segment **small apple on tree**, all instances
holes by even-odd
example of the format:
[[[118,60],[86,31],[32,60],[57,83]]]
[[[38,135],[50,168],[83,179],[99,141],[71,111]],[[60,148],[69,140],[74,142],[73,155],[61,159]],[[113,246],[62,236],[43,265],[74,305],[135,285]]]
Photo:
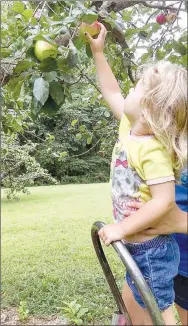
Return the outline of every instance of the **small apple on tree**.
[[[98,36],[100,32],[100,23],[99,25],[98,21],[96,21],[91,24],[89,24],[82,22],[79,29],[79,35],[80,39],[84,41],[84,42],[88,42],[88,40],[86,36],[85,37],[85,32],[88,32],[92,37],[94,36]]]
[[[56,58],[57,54],[57,50],[56,47],[51,44],[47,42],[42,40],[38,40],[35,44],[34,47],[34,51],[35,55],[39,61],[43,61],[45,59],[49,57]]]
[[[158,15],[156,18],[157,23],[161,25],[165,24],[166,22],[166,15],[162,13],[163,14]]]

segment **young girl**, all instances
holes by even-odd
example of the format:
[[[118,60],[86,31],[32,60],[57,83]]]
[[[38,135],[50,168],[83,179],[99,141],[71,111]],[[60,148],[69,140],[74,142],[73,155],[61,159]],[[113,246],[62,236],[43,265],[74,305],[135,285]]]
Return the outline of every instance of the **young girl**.
[[[143,230],[142,233],[153,235],[164,234],[173,234],[178,244],[180,251],[180,262],[178,270],[178,274],[174,280],[175,302],[182,325],[188,325],[188,258],[187,254],[188,250],[188,222],[187,218],[188,206],[188,195],[187,178],[184,172],[184,180],[183,185],[177,184],[175,188],[176,188],[176,201],[177,207],[176,211],[172,210],[156,225],[146,230]],[[127,309],[132,321],[133,325],[145,325],[144,321],[145,317],[142,310],[135,300],[128,286],[126,281],[125,281],[122,295]],[[145,204],[140,202],[130,202],[130,207],[137,209],[141,208]],[[128,210],[125,213],[126,216],[129,216],[135,212]],[[136,310],[137,314],[134,314]]]
[[[108,246],[112,241],[123,240],[139,267],[150,287],[161,311],[166,325],[175,325],[176,321],[173,314],[172,305],[174,301],[173,278],[178,274],[179,256],[179,248],[173,237],[160,235],[156,236],[144,235],[139,232],[160,221],[161,218],[171,210],[175,209],[175,176],[181,168],[187,156],[186,150],[187,130],[187,74],[184,69],[169,62],[160,62],[143,68],[140,72],[140,79],[136,86],[130,90],[128,96],[124,100],[117,82],[103,54],[104,42],[107,31],[101,23],[101,31],[97,39],[94,39],[87,33],[96,66],[99,83],[104,98],[107,102],[115,116],[120,122],[119,136],[113,152],[111,168],[113,215],[116,224],[107,225],[100,230],[99,234],[104,243]],[[128,203],[139,200],[147,203],[131,216],[125,218],[124,213],[129,207]],[[142,308],[146,308],[128,272],[126,278],[136,300]],[[151,324],[149,318],[147,324]]]

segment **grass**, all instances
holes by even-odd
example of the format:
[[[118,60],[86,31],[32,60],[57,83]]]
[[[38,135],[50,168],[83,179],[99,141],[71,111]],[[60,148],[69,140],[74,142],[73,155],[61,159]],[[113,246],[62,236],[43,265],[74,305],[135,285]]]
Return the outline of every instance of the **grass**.
[[[111,213],[110,190],[108,184],[91,184],[89,185],[75,185],[40,187],[30,188],[31,196],[21,195],[21,199],[17,202],[7,200],[4,191],[2,196],[2,308],[19,307],[20,302],[26,302],[30,314],[41,316],[46,316],[58,313],[63,306],[65,301],[70,302],[76,299],[81,306],[89,309],[90,316],[87,320],[87,324],[110,324],[111,315],[116,310],[116,306],[93,248],[90,233],[92,224],[98,220],[111,223]],[[119,285],[123,285],[124,267],[113,249],[110,247],[105,250],[111,266]]]

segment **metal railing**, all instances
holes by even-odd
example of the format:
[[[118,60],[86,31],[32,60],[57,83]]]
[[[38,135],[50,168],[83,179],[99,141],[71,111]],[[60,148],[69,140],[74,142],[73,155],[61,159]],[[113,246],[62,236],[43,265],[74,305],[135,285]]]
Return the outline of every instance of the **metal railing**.
[[[115,250],[122,261],[127,270],[131,276],[138,290],[149,313],[153,323],[153,325],[158,325],[162,326],[165,325],[163,318],[152,293],[142,274],[140,270],[135,262],[124,244],[120,241],[116,241],[110,244]],[[91,234],[94,247],[98,258],[110,288],[113,295],[119,311],[115,313],[112,321],[112,325],[132,325],[128,312],[123,301],[122,297],[118,288],[111,270],[101,245],[100,239],[98,235],[98,232],[105,224],[99,221],[94,223],[91,229]]]

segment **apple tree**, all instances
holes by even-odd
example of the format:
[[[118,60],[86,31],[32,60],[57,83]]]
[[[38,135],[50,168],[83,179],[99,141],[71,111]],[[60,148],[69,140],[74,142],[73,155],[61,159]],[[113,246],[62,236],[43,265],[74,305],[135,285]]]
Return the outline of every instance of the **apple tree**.
[[[27,138],[26,134],[30,132],[30,126],[36,125],[38,120],[46,116],[58,119],[58,114],[67,108],[74,100],[74,94],[84,89],[85,107],[92,105],[103,108],[106,115],[109,119],[108,123],[104,123],[104,119],[98,116],[98,124],[106,135],[110,130],[112,143],[118,126],[109,112],[107,106],[102,97],[96,80],[90,47],[84,38],[84,32],[86,28],[91,35],[97,35],[99,31],[97,21],[102,22],[106,27],[108,32],[105,49],[105,53],[125,97],[131,85],[135,83],[135,73],[138,66],[150,60],[157,60],[166,59],[185,66],[187,65],[187,33],[186,24],[182,24],[186,18],[186,1],[58,1],[5,1],[1,2],[2,16],[2,29],[1,33],[2,43],[1,49],[2,123],[2,133],[6,140],[9,136],[9,148],[10,146],[10,137],[19,139],[20,135]],[[79,116],[70,115],[69,125],[81,143],[84,138],[92,148],[100,138],[100,133],[96,135],[96,130],[90,129],[82,122],[82,131],[77,130]],[[63,164],[71,160],[72,153],[68,147],[63,151],[56,146],[55,152],[48,150]],[[110,142],[103,135],[96,150],[105,154]],[[3,173],[12,173],[7,160],[3,153],[3,159],[7,164],[3,165]],[[50,140],[45,148],[53,148],[53,135],[43,137]],[[80,149],[80,154],[85,153],[85,149]],[[89,120],[93,113],[89,112]]]

